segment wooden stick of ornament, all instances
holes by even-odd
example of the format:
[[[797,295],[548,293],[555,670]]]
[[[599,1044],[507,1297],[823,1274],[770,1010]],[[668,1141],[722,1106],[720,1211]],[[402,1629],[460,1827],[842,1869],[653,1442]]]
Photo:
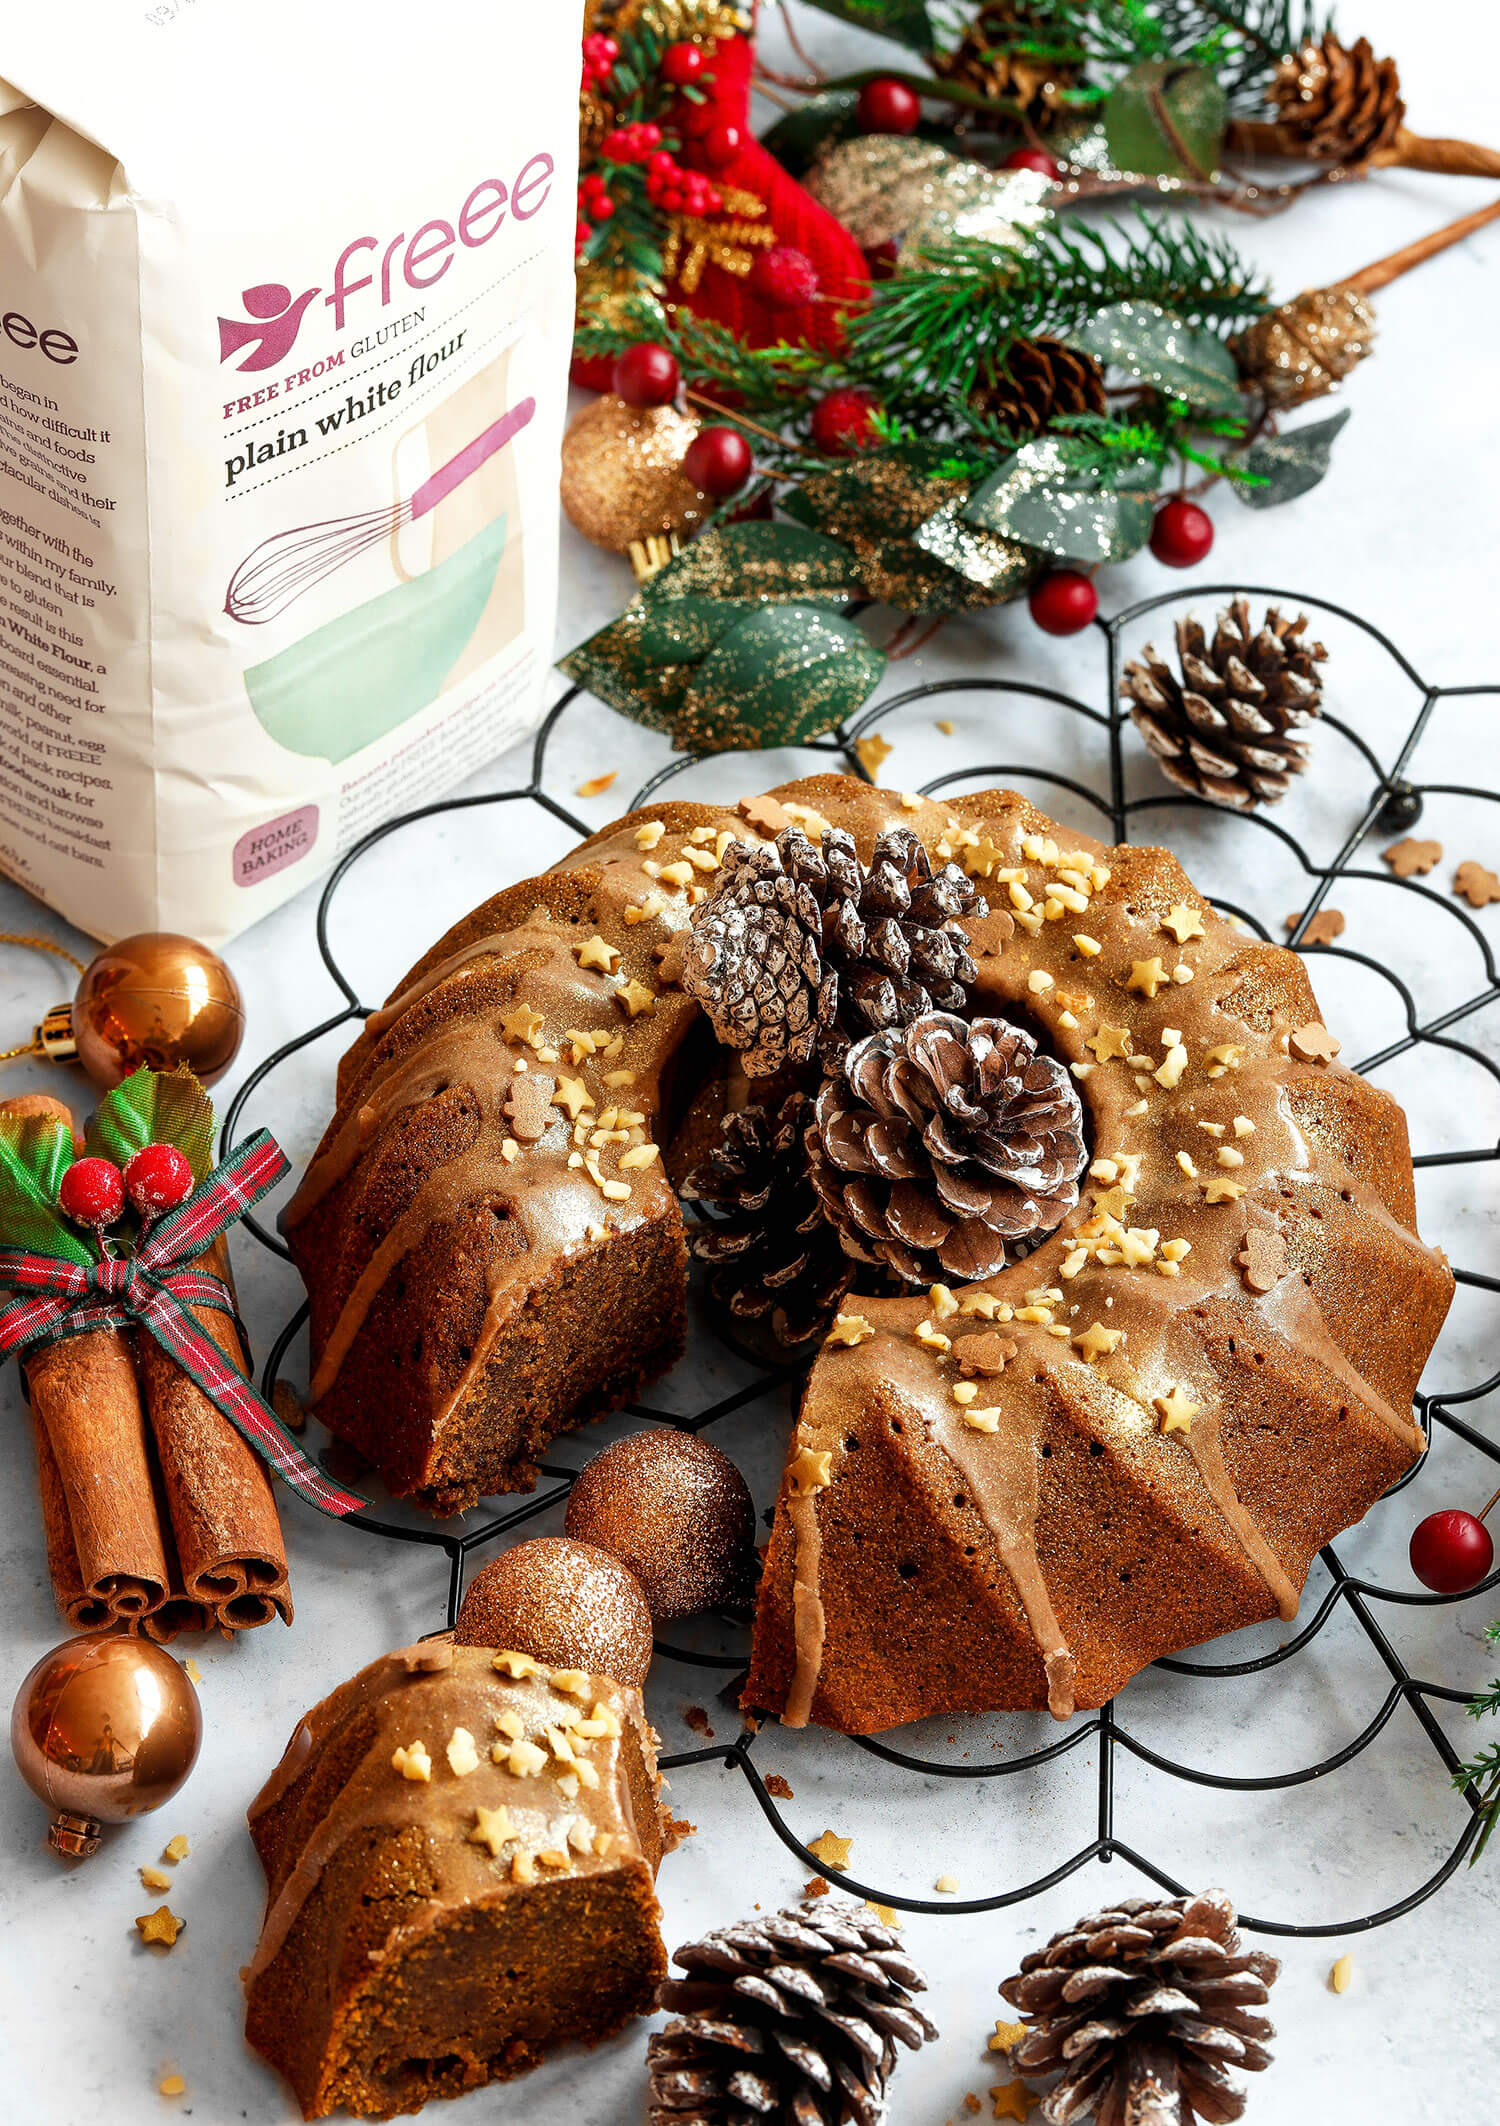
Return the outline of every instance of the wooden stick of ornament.
[[[81,977],[72,1000],[49,1008],[28,1041],[0,1052],[0,1062],[27,1057],[78,1063],[101,1090],[110,1091],[143,1064],[158,1071],[185,1065],[203,1085],[215,1083],[229,1068],[243,1043],[244,1009],[237,981],[221,957],[188,936],[175,933],[139,933],[104,947],[87,964],[52,939],[30,934],[0,933],[0,943],[52,954],[78,969]]]

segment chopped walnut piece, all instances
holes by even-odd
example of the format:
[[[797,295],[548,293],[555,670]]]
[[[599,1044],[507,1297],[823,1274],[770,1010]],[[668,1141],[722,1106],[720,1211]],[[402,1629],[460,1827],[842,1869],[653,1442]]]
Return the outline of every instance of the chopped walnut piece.
[[[190,1849],[188,1838],[183,1834],[175,1834],[166,1844],[163,1850],[163,1857],[174,1865],[189,1857]]]
[[[647,851],[655,848],[661,840],[665,831],[664,823],[659,820],[644,822],[635,829],[634,837],[638,850]]]
[[[450,1770],[457,1777],[467,1776],[479,1767],[480,1760],[472,1733],[462,1726],[456,1726],[446,1746],[445,1753]]]
[[[514,1681],[547,1673],[543,1666],[527,1654],[512,1650],[504,1650],[495,1652],[491,1665],[496,1670],[507,1675]]]
[[[407,1746],[398,1746],[394,1751],[390,1760],[392,1768],[408,1781],[427,1783],[431,1778],[431,1759],[425,1745],[420,1739]]]

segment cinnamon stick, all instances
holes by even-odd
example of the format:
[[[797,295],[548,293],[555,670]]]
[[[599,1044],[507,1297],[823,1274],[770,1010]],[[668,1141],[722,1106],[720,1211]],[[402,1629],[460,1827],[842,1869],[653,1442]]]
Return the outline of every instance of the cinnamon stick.
[[[184,1597],[200,1606],[226,1632],[254,1628],[279,1614],[288,1622],[292,1615],[285,1550],[270,1481],[262,1464],[221,1411],[149,1336],[140,1336],[138,1353],[148,1416],[157,1451]],[[231,1318],[204,1306],[191,1310],[198,1323],[243,1374],[249,1369]],[[202,1266],[228,1283],[228,1253],[221,1236],[203,1258]]]
[[[1421,136],[1402,125],[1389,146],[1344,167],[1348,174],[1362,174],[1370,168],[1395,167],[1447,175],[1500,176],[1500,151],[1478,144],[1450,138]],[[1323,159],[1309,156],[1306,143],[1275,120],[1231,120],[1225,144],[1232,153],[1301,161]],[[1328,169],[1339,169],[1341,165],[1325,163]]]
[[[84,1585],[62,1481],[45,1429],[33,1416],[32,1428],[36,1455],[49,1574],[59,1612],[73,1629],[81,1631],[100,1629],[113,1622],[109,1603]]]

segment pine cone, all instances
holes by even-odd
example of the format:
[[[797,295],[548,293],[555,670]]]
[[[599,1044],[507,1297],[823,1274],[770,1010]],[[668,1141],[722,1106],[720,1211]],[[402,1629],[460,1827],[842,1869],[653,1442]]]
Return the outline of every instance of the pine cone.
[[[1319,43],[1309,42],[1282,59],[1268,91],[1283,135],[1312,160],[1356,167],[1393,143],[1405,116],[1395,60],[1375,58],[1369,41],[1362,37],[1348,49],[1330,31]]]
[[[931,63],[938,76],[970,88],[987,97],[1015,103],[1023,120],[1044,129],[1066,105],[1065,93],[1079,78],[1080,66],[1043,57],[1058,35],[1055,25],[1049,28],[1046,10],[1033,11],[1015,0],[987,0],[978,10],[957,47],[931,54]],[[1013,123],[1011,111],[988,114],[963,108],[954,112],[957,124]]]
[[[1321,683],[1314,667],[1328,656],[1322,644],[1303,639],[1306,615],[1290,623],[1273,607],[1252,637],[1247,600],[1238,597],[1218,618],[1211,647],[1194,615],[1179,621],[1176,630],[1181,679],[1147,645],[1140,661],[1127,664],[1121,695],[1132,703],[1130,714],[1169,781],[1181,789],[1242,811],[1281,799],[1307,761],[1307,748],[1288,734],[1300,723],[1321,713]]]
[[[995,1018],[966,1022],[943,1012],[928,1012],[901,1030],[883,1030],[860,1039],[819,1089],[807,1145],[813,1183],[846,1251],[862,1262],[884,1264],[909,1283],[981,1280],[1027,1254],[1059,1224],[1078,1199],[1078,1179],[1087,1158],[1079,1098],[1060,1060],[1039,1053],[1032,1034]]]
[[[708,1285],[714,1303],[739,1320],[770,1320],[777,1342],[791,1348],[825,1332],[854,1278],[855,1263],[843,1250],[808,1175],[804,1139],[812,1118],[812,1101],[804,1090],[794,1090],[774,1108],[756,1104],[724,1114],[720,1142],[688,1176],[679,1193],[686,1199],[711,1203],[723,1215],[690,1229],[689,1244],[695,1258],[709,1266]]]
[[[816,847],[798,828],[786,828],[773,846],[733,843],[725,850],[714,892],[694,913],[682,979],[684,988],[702,1004],[722,1041],[740,1050],[746,1075],[760,1076],[809,1059],[817,1048],[829,1059],[867,1028],[901,1025],[936,1006],[961,1011],[976,972],[958,919],[987,911],[972,882],[953,863],[934,874],[925,850],[911,830],[894,827],[878,839],[867,871],[846,831],[830,828]]]
[[[1267,2019],[1246,2011],[1266,2002],[1281,1966],[1263,1951],[1243,1952],[1233,1906],[1223,1892],[1209,1891],[1191,1900],[1129,1899],[1060,1933],[999,1988],[1005,2000],[1020,2010],[1029,2027],[1010,2057],[1024,2074],[1039,2076],[1061,2069],[1063,2078],[1040,2105],[1050,2126],[1074,2126],[1091,2116],[1102,2126],[1188,2126],[1199,2118],[1219,2126],[1242,2118],[1246,2094],[1226,2070],[1262,2071],[1271,2061],[1264,2043],[1276,2034]]]
[[[1038,434],[1061,416],[1082,413],[1104,414],[1107,406],[1102,371],[1092,356],[1071,350],[1055,339],[1040,337],[1013,343],[1004,354],[1001,365],[989,367],[969,395],[970,408],[1017,434]]]
[[[926,1989],[924,1977],[902,1952],[897,1935],[849,1900],[830,1898],[814,1913],[802,1907],[723,1929],[675,1953],[674,1961],[689,1976],[663,1982],[657,2000],[676,2018],[649,2041],[650,2126],[882,2126],[898,2040],[914,2052],[938,2033],[908,1996]]]
[[[1365,297],[1351,286],[1337,286],[1305,292],[1261,318],[1230,342],[1243,381],[1261,393],[1270,409],[1280,412],[1329,393],[1373,348],[1375,314]]]

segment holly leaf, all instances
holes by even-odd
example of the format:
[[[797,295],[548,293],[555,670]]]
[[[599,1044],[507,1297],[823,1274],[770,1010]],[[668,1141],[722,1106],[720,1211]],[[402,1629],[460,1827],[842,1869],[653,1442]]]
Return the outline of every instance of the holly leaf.
[[[801,524],[777,522],[718,526],[702,534],[646,583],[641,597],[647,604],[701,594],[717,598],[735,597],[764,602],[848,601],[863,595],[855,557],[839,542]]]
[[[1139,550],[1149,538],[1154,514],[1154,492],[1160,469],[1158,461],[1140,454],[1088,456],[1085,448],[1048,435],[1022,447],[975,491],[964,512],[965,521],[1056,557],[1086,563],[1120,560]]]
[[[106,1095],[87,1125],[85,1147],[88,1155],[104,1157],[123,1168],[135,1152],[154,1142],[172,1143],[188,1158],[195,1184],[206,1178],[213,1166],[214,1111],[210,1098],[197,1078],[183,1066],[167,1074],[142,1066]]]
[[[1262,484],[1251,485],[1235,480],[1229,483],[1237,498],[1249,508],[1260,510],[1275,507],[1300,497],[1320,483],[1328,471],[1333,443],[1349,419],[1351,409],[1343,408],[1326,418],[1278,435],[1261,437],[1244,451],[1232,454],[1229,462],[1242,471],[1256,477]]]
[[[858,92],[852,88],[819,90],[791,108],[761,136],[761,143],[790,176],[801,180],[826,151],[856,133]]]
[[[890,39],[922,54],[931,53],[938,41],[938,35],[926,0],[811,0],[811,4],[842,21]]]
[[[683,708],[683,741],[698,753],[799,744],[834,727],[863,704],[884,674],[886,658],[852,623],[815,605],[764,606],[741,620],[691,673]]]
[[[1113,165],[1124,174],[1209,180],[1217,171],[1227,125],[1227,96],[1209,69],[1178,57],[1143,60],[1123,76],[1107,97],[1102,110],[1105,139]]]
[[[56,1203],[58,1187],[75,1154],[71,1128],[63,1119],[50,1115],[0,1116],[0,1246],[19,1248],[87,1267],[96,1259],[76,1228],[63,1216]]]
[[[1239,411],[1242,405],[1238,371],[1228,348],[1211,332],[1188,325],[1154,303],[1122,302],[1102,309],[1071,333],[1062,335],[1066,343],[1199,410],[1220,412]]]

